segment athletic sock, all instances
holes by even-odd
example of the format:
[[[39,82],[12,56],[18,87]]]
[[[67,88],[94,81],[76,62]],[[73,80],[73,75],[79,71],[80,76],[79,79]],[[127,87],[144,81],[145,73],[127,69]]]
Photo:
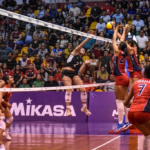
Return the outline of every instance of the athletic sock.
[[[87,104],[82,104],[84,109],[86,106],[87,108]]]
[[[150,135],[147,136],[146,135],[144,141],[143,146],[143,150],[149,150],[150,148]]]
[[[125,117],[125,121],[126,123],[129,122],[128,118],[128,114],[129,108],[126,108],[124,105]]]
[[[117,99],[116,101],[118,113],[118,120],[119,124],[122,124],[123,123],[124,113],[124,101],[123,100],[119,100]]]

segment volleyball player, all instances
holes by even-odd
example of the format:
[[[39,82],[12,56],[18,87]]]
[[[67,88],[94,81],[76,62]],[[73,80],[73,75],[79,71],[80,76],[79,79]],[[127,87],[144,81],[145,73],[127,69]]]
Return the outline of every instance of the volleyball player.
[[[3,92],[2,94],[4,101],[3,100],[2,105],[5,109],[4,113],[6,118],[7,118],[6,125],[6,129],[3,134],[3,136],[5,136],[7,140],[12,140],[9,134],[9,129],[13,121],[13,117],[9,109],[11,108],[11,104],[9,102],[10,97],[12,96],[12,92]],[[9,76],[6,76],[3,78],[5,82],[5,84],[4,88],[11,88],[13,83],[14,83],[14,80],[12,76],[8,75]]]
[[[145,137],[143,147],[144,150],[149,150],[150,148],[150,91],[149,93],[150,85],[150,65],[146,65],[144,74],[145,78],[140,79],[136,81],[131,89],[127,98],[125,102],[125,106],[128,107],[129,107],[130,103],[130,101],[134,95],[134,97],[133,102],[130,107],[130,109],[128,115],[129,121],[144,134]]]
[[[137,52],[137,47],[134,41],[132,40],[127,40],[126,43],[127,43],[127,47],[128,55],[127,54],[126,58],[128,65],[128,72],[130,72],[129,86],[129,90],[130,92],[131,88],[135,81],[137,81],[137,80],[142,78],[142,71],[141,71],[142,69],[139,64],[138,61],[137,56],[136,58]],[[128,129],[133,125],[129,123],[127,116],[126,117],[126,121],[128,122],[125,127],[124,127],[122,131],[126,131]],[[128,113],[128,108],[125,108],[126,114]]]
[[[3,133],[6,127],[6,125],[4,121],[5,117],[4,113],[2,113],[6,110],[2,107],[2,92],[0,92],[0,150],[5,150],[5,148],[3,144],[2,139]],[[2,80],[3,74],[3,72],[1,68],[0,71],[0,88],[3,88],[5,84],[6,83]]]
[[[90,39],[91,38],[86,38],[81,44],[76,47],[68,58],[66,62],[66,64],[63,70],[62,75],[62,81],[65,87],[66,86],[71,86],[72,84],[77,85],[83,85],[83,83],[79,75],[79,74],[82,75],[85,71],[87,64],[88,66],[91,61],[92,60],[88,60],[84,62],[83,63],[82,57],[83,57],[85,53],[85,49],[83,47]],[[83,107],[82,106],[81,111],[85,113],[87,116],[91,115],[91,113],[87,108],[87,94],[85,88],[80,88],[81,96],[81,100]],[[67,89],[65,95],[66,108],[67,108],[66,112],[66,116],[72,116],[70,106],[71,103],[72,89]],[[91,33],[94,34],[95,34],[95,32]]]
[[[114,54],[112,61],[113,59],[114,70],[114,74],[116,79],[115,88],[116,101],[118,113],[118,122],[119,122],[117,127],[114,131],[114,132],[118,132],[119,131],[127,125],[123,122],[124,114],[125,113],[126,113],[124,105],[125,95],[126,95],[129,83],[129,80],[127,75],[125,71],[125,62],[126,58],[125,58],[127,54],[127,44],[124,42],[125,38],[125,34],[127,27],[127,26],[125,27],[122,35],[120,41],[119,45],[118,46],[116,42],[118,30],[122,26],[118,25],[115,30],[115,23],[113,26],[114,30],[113,41],[112,40],[113,44]],[[126,116],[127,118],[127,114],[125,114]]]

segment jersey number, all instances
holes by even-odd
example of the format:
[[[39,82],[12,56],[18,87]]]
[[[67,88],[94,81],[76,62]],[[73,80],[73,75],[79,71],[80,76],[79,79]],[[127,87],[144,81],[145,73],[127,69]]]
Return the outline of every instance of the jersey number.
[[[124,57],[120,60],[120,64],[124,64],[125,57],[123,56],[121,57]]]
[[[141,87],[140,91],[139,92],[138,96],[140,96],[144,90],[147,84],[139,84],[138,88],[139,87]]]
[[[74,63],[74,67],[76,67],[80,64],[79,63],[78,61],[75,65]]]

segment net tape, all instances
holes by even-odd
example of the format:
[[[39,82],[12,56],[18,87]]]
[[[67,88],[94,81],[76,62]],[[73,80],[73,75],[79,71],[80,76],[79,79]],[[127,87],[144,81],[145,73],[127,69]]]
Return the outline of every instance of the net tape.
[[[94,84],[80,85],[65,86],[50,87],[46,87],[34,88],[0,88],[0,92],[26,92],[41,91],[46,91],[59,90],[74,89],[84,88],[91,87],[103,86],[108,85],[114,85],[115,83],[116,82],[113,82],[109,83],[100,83]]]
[[[0,10],[0,15],[1,15],[12,18],[19,20],[26,21],[24,22],[29,22],[35,24],[49,28],[55,29],[58,30],[72,34],[76,35],[90,38],[98,40],[105,41],[111,43],[112,43],[112,40],[110,39],[105,38],[101,37],[86,33],[71,29],[57,25],[50,23],[45,22],[37,19],[22,15],[9,11],[1,9]]]

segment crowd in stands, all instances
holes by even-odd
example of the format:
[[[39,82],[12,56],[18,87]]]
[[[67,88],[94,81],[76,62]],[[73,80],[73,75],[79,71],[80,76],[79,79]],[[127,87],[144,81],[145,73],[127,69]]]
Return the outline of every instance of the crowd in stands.
[[[44,87],[59,86],[63,85],[61,77],[63,68],[66,60],[75,47],[81,43],[87,37],[81,37],[67,33],[61,31],[40,26],[27,22],[10,18],[0,15],[0,66],[3,70],[4,75],[13,75],[15,82],[14,87]],[[76,2],[71,3],[67,0],[62,9],[57,9],[54,4],[51,5],[47,4],[42,0],[29,0],[28,5],[26,0],[22,0],[23,4],[19,6],[15,0],[3,0],[1,8],[23,15],[62,26],[68,28],[73,29],[87,33],[91,30],[96,30],[97,35],[103,38],[103,37],[111,39],[113,35],[113,30],[108,30],[106,27],[107,22],[112,21],[116,22],[116,24],[131,24],[131,29],[127,31],[125,40],[132,39],[137,42],[138,50],[138,58],[142,68],[144,67],[148,60],[150,55],[150,9],[149,0],[132,0],[128,1],[124,0],[118,1],[114,0],[106,1],[104,5],[100,7],[99,2],[94,2],[90,7],[84,2],[80,0]],[[114,82],[115,80],[113,74],[112,59],[113,53],[112,44],[106,41],[92,39],[84,46],[86,54],[83,58],[84,62],[87,59],[93,59],[87,70],[81,77],[84,84]],[[109,86],[90,88],[85,89],[88,91],[94,91],[98,89],[105,91],[114,91],[114,86]],[[118,31],[122,33],[122,28]]]

